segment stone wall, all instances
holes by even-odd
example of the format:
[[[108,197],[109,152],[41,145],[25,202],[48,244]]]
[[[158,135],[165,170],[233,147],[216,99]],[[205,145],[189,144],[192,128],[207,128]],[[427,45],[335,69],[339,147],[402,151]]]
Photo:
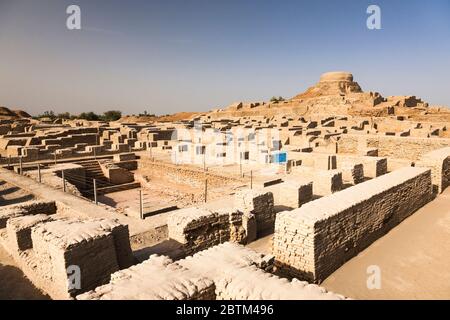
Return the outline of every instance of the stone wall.
[[[130,266],[135,262],[130,245],[128,227],[110,219],[88,219],[84,220],[59,218],[55,215],[47,216],[48,211],[43,210],[45,214],[33,214],[8,217],[6,233],[0,233],[0,241],[33,284],[48,294],[54,299],[68,299],[88,290],[109,282],[111,273]],[[79,275],[79,286],[69,286],[78,282],[72,280],[71,275]]]
[[[6,227],[7,222],[9,218],[28,215],[47,214],[52,214],[56,213],[57,208],[56,207],[56,203],[53,201],[38,201],[34,200],[25,202],[15,205],[3,206],[0,212],[0,229]]]
[[[272,270],[273,266],[273,256],[269,255],[264,255],[242,246],[230,243],[226,243],[198,253],[191,257],[176,262],[188,269],[205,276],[213,280],[215,284],[216,299],[221,300],[267,300],[290,299],[310,300],[313,299],[343,299],[344,297],[327,291],[323,288],[294,279],[292,282],[286,279],[282,279],[268,272]]]
[[[375,178],[384,174],[388,172],[388,161],[386,157],[363,156],[342,154],[337,154],[337,163],[339,168],[348,164],[363,164],[364,173],[364,177],[371,178]]]
[[[228,241],[240,243],[246,243],[256,238],[256,222],[253,216],[232,208],[223,208],[216,210],[192,207],[178,210],[171,214],[168,220],[168,228],[169,238],[177,241],[183,245],[183,250],[186,255],[190,255],[200,251]]]
[[[447,147],[430,152],[422,156],[420,160],[416,164],[416,166],[420,166],[427,167],[431,169],[432,181],[435,188],[438,193],[443,192],[450,183],[450,147]]]
[[[202,300],[206,299],[237,300],[264,300],[287,299],[303,300],[326,299],[346,299],[342,295],[334,294],[319,286],[294,279],[289,281],[266,272],[272,268],[273,256],[265,256],[245,247],[229,243],[225,243],[196,254],[185,259],[174,262],[167,257],[154,255],[144,262],[127,269],[112,274],[110,283],[78,296],[77,300]]]
[[[430,169],[410,167],[398,170],[375,179],[354,186],[329,196],[308,203],[298,209],[288,212],[279,213],[276,221],[273,245],[273,251],[279,267],[288,274],[314,281],[321,281],[331,274],[344,263],[426,203],[432,199],[431,174]]]
[[[338,142],[338,153],[358,153],[358,150],[364,147],[377,148],[379,156],[383,157],[404,158],[414,160],[418,160],[424,154],[434,150],[450,146],[450,139],[440,138],[417,138],[393,136],[371,135],[343,135]]]
[[[273,194],[270,192],[262,190],[243,190],[236,193],[234,197],[234,207],[241,211],[246,215],[251,215],[255,216],[257,233],[259,235],[269,230],[273,230],[275,222],[275,218],[274,201]]]
[[[142,263],[112,274],[110,283],[106,284],[84,294],[77,296],[77,300],[211,300],[215,298],[215,287],[213,281],[203,276],[201,276],[173,262],[167,257],[154,255]]]
[[[208,180],[208,187],[221,187],[225,184],[240,182],[239,180],[209,172],[205,173],[202,169],[192,167],[192,169],[184,165],[177,165],[158,162],[154,162],[144,158],[141,158],[138,165],[143,170],[142,173],[148,175],[155,176],[159,178],[163,177],[176,183],[180,183],[194,187],[204,187],[206,177]]]
[[[312,200],[313,194],[313,182],[302,182],[288,181],[286,182],[280,183],[264,188],[273,194],[274,200],[274,204],[277,206],[284,206],[292,208],[299,208],[304,204]]]

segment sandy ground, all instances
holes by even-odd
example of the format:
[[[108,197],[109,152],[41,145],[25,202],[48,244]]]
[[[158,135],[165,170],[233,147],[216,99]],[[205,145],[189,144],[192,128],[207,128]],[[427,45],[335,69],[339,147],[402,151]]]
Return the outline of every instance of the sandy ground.
[[[36,288],[24,275],[20,269],[16,266],[12,257],[8,255],[2,246],[0,244],[0,300],[15,300],[19,299],[24,300],[37,300],[48,299],[50,298]]]
[[[323,282],[322,286],[332,291],[357,299],[450,299],[450,188],[448,188],[439,197],[419,210],[387,234],[344,265]],[[366,269],[372,265],[379,266],[381,273],[381,289],[375,289],[369,290],[366,283],[369,276]]]

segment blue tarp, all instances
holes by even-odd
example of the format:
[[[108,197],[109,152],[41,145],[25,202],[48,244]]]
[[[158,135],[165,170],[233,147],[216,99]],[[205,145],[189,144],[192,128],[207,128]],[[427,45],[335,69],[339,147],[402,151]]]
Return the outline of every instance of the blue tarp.
[[[280,153],[274,154],[272,155],[272,159],[274,163],[283,163],[287,162],[287,154],[286,152],[282,152]]]

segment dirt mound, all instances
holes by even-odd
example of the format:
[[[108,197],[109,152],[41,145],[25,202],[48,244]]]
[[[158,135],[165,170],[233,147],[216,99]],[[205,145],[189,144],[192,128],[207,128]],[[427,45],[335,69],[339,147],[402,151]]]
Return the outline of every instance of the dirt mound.
[[[16,118],[17,116],[14,112],[9,109],[5,107],[0,106],[0,117],[3,118]]]
[[[31,118],[31,114],[30,116],[27,112],[20,110],[12,110],[6,107],[0,106],[0,119],[4,119],[13,120],[25,118]]]
[[[26,112],[22,110],[12,110],[13,114],[14,112],[18,117],[23,118],[31,118],[32,116]]]
[[[363,92],[361,88],[357,82],[353,81],[353,74],[346,72],[330,72],[321,75],[319,82],[302,93],[297,95],[292,99],[302,99],[315,98],[325,96],[341,96],[346,95],[352,93],[361,93]]]
[[[181,112],[170,115],[156,116],[123,116],[118,122],[125,123],[129,123],[150,122],[171,122],[185,120],[189,120],[198,115],[200,115],[200,113],[196,112]]]
[[[227,107],[212,110],[206,115],[211,119],[219,119],[232,117],[255,116],[264,116],[268,117],[276,115],[295,116],[302,116],[315,114],[332,115],[346,115],[366,117],[381,117],[397,115],[411,118],[416,117],[421,119],[440,118],[447,119],[447,113],[441,107],[438,111],[430,110],[428,103],[415,96],[399,96],[383,97],[379,92],[363,91],[350,72],[339,72],[330,72],[322,74],[319,81],[314,85],[290,99],[280,101],[235,103]]]

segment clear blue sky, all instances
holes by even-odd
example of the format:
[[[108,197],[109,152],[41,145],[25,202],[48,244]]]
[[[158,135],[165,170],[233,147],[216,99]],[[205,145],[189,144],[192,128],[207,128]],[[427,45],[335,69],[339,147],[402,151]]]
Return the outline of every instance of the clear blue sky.
[[[78,112],[92,110],[100,112],[110,109],[120,109],[129,114],[146,110],[159,114],[187,111],[202,111],[239,101],[268,100],[272,95],[291,97],[317,82],[321,73],[336,70],[351,71],[364,90],[381,92],[385,96],[414,94],[433,104],[450,105],[450,0],[423,1],[405,0],[373,1],[357,0],[327,1],[199,0],[108,1],[98,0],[81,1],[71,0],[0,0],[0,105],[23,108],[34,114],[47,110]],[[74,3],[81,7],[82,31],[69,31],[66,27],[66,7]],[[366,25],[366,10],[369,4],[378,4],[382,11],[382,30],[367,30]]]

